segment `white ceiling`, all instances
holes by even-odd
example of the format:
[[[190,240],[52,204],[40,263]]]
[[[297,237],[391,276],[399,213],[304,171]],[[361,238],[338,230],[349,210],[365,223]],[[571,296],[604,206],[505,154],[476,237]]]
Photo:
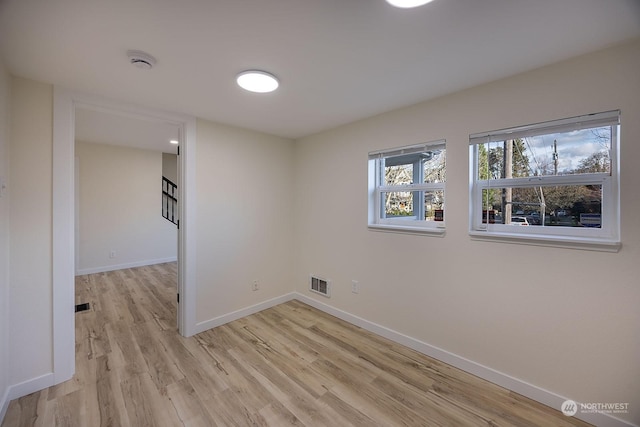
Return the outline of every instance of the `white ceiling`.
[[[349,122],[538,67],[640,36],[640,0],[438,0],[416,9],[396,9],[381,0],[123,0],[96,1],[78,0],[0,0],[0,57],[13,74],[127,102],[182,113],[294,139]],[[281,89],[271,94],[249,94],[235,85],[234,76],[243,69],[269,70],[281,79]],[[146,71],[132,67],[125,56],[128,49],[144,50],[157,58],[155,69]]]
[[[170,139],[180,141],[179,126],[160,121],[143,119],[136,116],[78,108],[75,115],[75,136],[77,141],[92,143],[115,145],[177,154],[177,146],[170,143]]]

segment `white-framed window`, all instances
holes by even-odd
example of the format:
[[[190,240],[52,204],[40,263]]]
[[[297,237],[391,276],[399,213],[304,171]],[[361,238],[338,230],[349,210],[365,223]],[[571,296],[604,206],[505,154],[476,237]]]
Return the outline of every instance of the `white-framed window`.
[[[531,243],[606,250],[618,250],[620,243],[619,210],[619,181],[618,158],[620,113],[618,110],[470,135],[470,233],[473,237],[495,239],[513,239]]]
[[[368,224],[370,228],[400,231],[444,234],[446,163],[446,144],[444,140],[385,150],[369,153],[369,211]]]

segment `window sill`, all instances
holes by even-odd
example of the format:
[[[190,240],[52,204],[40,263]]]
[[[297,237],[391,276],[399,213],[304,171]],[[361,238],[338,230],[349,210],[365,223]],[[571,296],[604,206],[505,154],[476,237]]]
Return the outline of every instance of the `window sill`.
[[[622,246],[621,242],[603,240],[580,237],[537,235],[522,234],[470,230],[469,234],[473,240],[497,242],[552,247],[586,250],[608,252],[618,252]]]
[[[404,226],[385,224],[368,224],[369,230],[373,231],[384,232],[388,232],[423,235],[438,237],[443,237],[446,231],[444,226],[440,227],[416,227]]]

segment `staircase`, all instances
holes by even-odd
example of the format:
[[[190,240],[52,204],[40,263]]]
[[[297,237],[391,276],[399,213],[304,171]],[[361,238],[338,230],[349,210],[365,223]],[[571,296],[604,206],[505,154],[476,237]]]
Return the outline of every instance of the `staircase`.
[[[170,180],[163,176],[162,179],[162,216],[169,221],[177,225],[179,224],[177,204],[177,185]]]

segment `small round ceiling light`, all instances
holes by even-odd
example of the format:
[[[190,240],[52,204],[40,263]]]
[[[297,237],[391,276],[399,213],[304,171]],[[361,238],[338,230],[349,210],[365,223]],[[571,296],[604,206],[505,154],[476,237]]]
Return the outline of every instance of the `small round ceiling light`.
[[[130,50],[126,52],[131,64],[138,68],[143,69],[151,69],[156,63],[156,59],[152,56],[144,52],[135,50]]]
[[[170,144],[177,145],[179,144],[179,141],[177,140],[170,140],[170,142],[169,140]]]
[[[249,70],[239,73],[236,79],[238,85],[245,90],[258,93],[266,93],[274,91],[279,87],[279,82],[275,76],[267,72],[258,70]]]
[[[421,6],[431,2],[432,0],[386,0],[388,3],[396,7],[401,8],[412,8]]]

